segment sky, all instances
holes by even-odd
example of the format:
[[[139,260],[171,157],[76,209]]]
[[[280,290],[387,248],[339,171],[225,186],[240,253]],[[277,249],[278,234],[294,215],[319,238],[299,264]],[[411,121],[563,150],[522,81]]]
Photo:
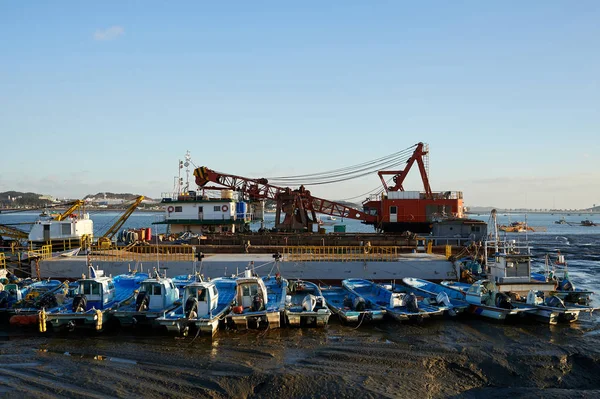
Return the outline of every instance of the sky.
[[[430,180],[433,191],[462,191],[466,205],[512,208],[585,208],[600,203],[600,23],[600,2],[596,1],[377,1],[316,1],[288,2],[259,0],[219,2],[185,1],[59,1],[0,2],[0,190],[32,191],[62,197],[78,197],[97,192],[133,192],[155,197],[172,190],[178,163],[188,149],[195,165],[248,177],[284,176],[321,172],[373,160],[425,141],[430,146]],[[376,174],[339,184],[310,187],[314,195],[333,200],[354,197],[379,186]],[[408,191],[422,188],[416,168],[404,186]]]

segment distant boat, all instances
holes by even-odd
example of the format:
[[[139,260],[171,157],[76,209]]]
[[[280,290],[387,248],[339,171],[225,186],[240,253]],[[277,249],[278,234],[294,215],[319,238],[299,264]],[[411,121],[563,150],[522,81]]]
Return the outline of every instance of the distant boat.
[[[335,216],[331,216],[331,215],[326,219],[334,221],[337,220]]]
[[[556,221],[555,220],[555,224],[568,224],[568,223],[563,216],[560,220]]]
[[[591,221],[588,219],[584,220],[582,220],[581,223],[582,226],[589,226],[587,227],[596,226],[598,225],[592,221]]]

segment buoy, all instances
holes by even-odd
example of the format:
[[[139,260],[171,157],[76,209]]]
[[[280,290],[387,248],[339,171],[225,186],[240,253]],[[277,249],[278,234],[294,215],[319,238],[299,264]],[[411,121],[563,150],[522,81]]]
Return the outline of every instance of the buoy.
[[[243,307],[241,306],[237,306],[233,307],[233,312],[237,314],[239,314],[243,313]]]

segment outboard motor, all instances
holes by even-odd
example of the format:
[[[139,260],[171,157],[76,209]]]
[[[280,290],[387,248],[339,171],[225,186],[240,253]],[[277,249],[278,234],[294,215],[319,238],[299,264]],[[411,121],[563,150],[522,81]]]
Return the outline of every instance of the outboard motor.
[[[539,292],[540,291],[536,292],[534,290],[530,290],[527,296],[526,303],[532,305],[538,305],[543,303],[544,302],[543,297],[540,297]]]
[[[414,293],[409,293],[405,298],[405,302],[407,310],[414,313],[419,312],[418,303],[417,304],[417,299]]]
[[[308,294],[303,298],[302,305],[303,310],[311,312],[315,310],[314,309],[316,305],[316,298],[313,294]]]
[[[147,311],[149,307],[149,298],[146,292],[141,292],[137,295],[136,302],[136,311],[140,312],[143,311]]]
[[[192,296],[190,296],[186,301],[184,310],[186,318],[191,319],[197,317],[198,302],[197,298]]]
[[[450,299],[449,298],[446,292],[440,292],[436,297],[436,302],[440,305],[444,305],[450,307],[451,305]]]
[[[512,309],[512,307],[511,298],[507,295],[501,292],[497,293],[495,299],[495,303],[496,307],[506,309]]]
[[[76,295],[73,301],[72,308],[73,312],[77,313],[78,312],[85,312],[87,308],[87,299],[85,295],[83,294],[80,294]]]
[[[261,296],[257,294],[257,295],[254,296],[251,307],[252,311],[258,311],[262,310],[264,306],[264,302]]]
[[[563,291],[574,291],[574,287],[572,283],[570,281],[565,279],[566,280],[562,280],[559,284],[559,288]]]
[[[553,295],[548,297],[543,301],[546,306],[558,308],[564,308],[566,307],[563,301],[558,297]]]
[[[353,307],[352,308],[357,311],[364,311],[366,308],[366,304],[365,300],[361,297],[358,297],[358,296],[354,299],[353,303]]]

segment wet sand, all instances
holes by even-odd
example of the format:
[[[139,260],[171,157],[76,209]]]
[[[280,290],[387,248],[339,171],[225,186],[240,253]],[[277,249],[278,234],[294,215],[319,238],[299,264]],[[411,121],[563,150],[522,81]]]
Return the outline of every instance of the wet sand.
[[[47,337],[15,331],[2,332],[0,344],[0,396],[12,398],[37,396],[45,398],[66,397],[92,398],[109,397],[133,397],[156,398],[172,397],[251,398],[351,397],[358,398],[411,397],[564,397],[598,397],[600,393],[600,326],[595,315],[593,321],[582,321],[577,325],[551,326],[536,323],[506,324],[471,318],[431,321],[420,324],[401,324],[390,322],[353,328],[332,320],[325,329],[284,329],[256,332],[221,331],[213,340],[206,337],[177,338],[165,335],[137,334],[123,331],[110,335],[54,335]]]

